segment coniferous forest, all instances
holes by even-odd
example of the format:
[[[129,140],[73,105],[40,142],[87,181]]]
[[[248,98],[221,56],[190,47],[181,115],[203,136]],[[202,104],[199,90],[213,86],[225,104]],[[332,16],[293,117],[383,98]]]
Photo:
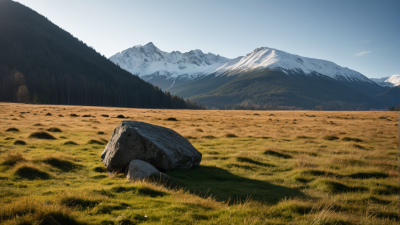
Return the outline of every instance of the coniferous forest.
[[[206,107],[197,103],[163,91],[159,88],[150,84],[122,69],[81,41],[51,22],[46,18],[19,3],[8,0],[0,0],[0,101],[7,102],[27,102],[45,104],[64,104],[98,106],[134,107],[145,108],[202,109]]]

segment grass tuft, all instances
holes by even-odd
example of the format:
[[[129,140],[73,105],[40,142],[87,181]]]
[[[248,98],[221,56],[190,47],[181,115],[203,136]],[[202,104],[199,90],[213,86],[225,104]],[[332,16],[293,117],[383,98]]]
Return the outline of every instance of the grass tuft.
[[[363,150],[367,150],[368,149],[362,146],[357,144],[353,144],[352,146],[359,149]]]
[[[389,177],[389,175],[385,173],[379,172],[357,172],[359,173],[354,173],[347,176],[354,179],[364,179],[377,178],[377,179],[381,178],[385,178]]]
[[[288,154],[281,153],[274,150],[269,149],[269,150],[264,151],[263,155],[264,154],[266,155],[278,157],[286,159],[292,158],[292,156]]]
[[[115,118],[125,118],[125,116],[121,115],[119,115]]]
[[[14,143],[14,145],[26,145],[26,142],[21,140],[16,140]]]
[[[206,136],[201,137],[203,138],[208,139],[214,139],[217,137],[210,135]]]
[[[84,194],[78,194],[80,193],[74,194],[68,193],[62,196],[61,195],[60,203],[65,206],[69,207],[73,207],[77,209],[78,210],[85,210],[88,208],[92,208],[96,206],[96,205],[100,203],[100,199],[96,199],[91,196]]]
[[[18,165],[17,166],[14,172],[14,175],[18,178],[22,179],[35,180],[37,179],[46,180],[51,178],[50,174],[39,169],[34,165],[29,163],[22,163]]]
[[[49,165],[57,168],[64,172],[68,172],[73,170],[78,167],[79,167],[79,165],[63,158],[58,156],[51,156],[41,160],[40,161]]]
[[[95,144],[100,145],[104,145],[106,144],[102,141],[97,140],[93,139],[90,140],[86,143],[89,144]]]
[[[165,120],[169,121],[179,121],[177,119],[173,117],[170,117]]]
[[[67,141],[63,144],[66,145],[79,145],[73,141]]]
[[[239,137],[237,135],[230,133],[229,133],[224,136],[228,138],[232,138]]]
[[[363,187],[349,186],[337,181],[329,179],[319,179],[315,181],[311,186],[315,188],[320,189],[326,192],[333,194],[345,193],[350,192],[364,192],[368,190],[368,188]]]
[[[52,132],[62,132],[61,129],[53,127],[48,129],[47,130],[47,131]]]
[[[19,198],[11,203],[5,204],[3,206],[0,210],[0,223],[5,222],[9,224],[14,224],[25,225],[32,224],[45,225],[49,224],[66,225],[79,225],[84,224],[76,220],[69,209],[55,205],[51,206],[47,206],[44,202],[39,202],[30,198],[22,197],[24,198]]]
[[[344,141],[349,141],[360,142],[364,142],[362,140],[358,138],[345,137],[341,139]]]
[[[340,139],[338,137],[334,136],[326,135],[328,136],[324,136],[323,139],[326,140],[331,141]]]
[[[14,128],[9,128],[5,131],[8,132],[19,132],[19,129],[12,127]]]
[[[22,154],[18,153],[8,153],[8,154],[4,156],[4,160],[2,164],[2,165],[9,166],[13,166],[18,163],[26,161]]]
[[[29,135],[29,138],[42,139],[53,140],[57,139],[55,137],[50,134],[47,133],[42,131],[38,131],[40,132],[35,132]]]
[[[244,162],[260,166],[267,167],[275,167],[274,165],[267,163],[265,163],[257,161],[254,160],[246,157],[238,157],[236,158],[238,162]]]

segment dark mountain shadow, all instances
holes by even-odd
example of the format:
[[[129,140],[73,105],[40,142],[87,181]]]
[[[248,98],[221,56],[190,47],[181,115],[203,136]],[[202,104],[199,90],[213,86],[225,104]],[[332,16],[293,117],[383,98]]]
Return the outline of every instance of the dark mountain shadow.
[[[230,200],[230,203],[234,203],[239,201],[243,202],[249,198],[253,200],[274,204],[285,198],[296,196],[304,196],[304,194],[297,190],[274,184],[264,181],[255,180],[238,176],[231,173],[221,168],[206,166],[201,166],[188,170],[179,170],[167,172],[170,177],[170,181],[174,187],[182,187],[194,194],[195,194],[201,197],[207,197],[211,195],[218,201],[226,201]]]

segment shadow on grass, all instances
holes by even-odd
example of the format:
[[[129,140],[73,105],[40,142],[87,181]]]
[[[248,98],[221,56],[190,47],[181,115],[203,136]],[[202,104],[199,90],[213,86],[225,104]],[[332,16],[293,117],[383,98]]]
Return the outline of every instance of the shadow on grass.
[[[221,168],[206,166],[201,166],[188,170],[179,170],[167,172],[170,177],[170,181],[173,187],[182,187],[201,197],[207,197],[211,195],[219,201],[226,201],[230,200],[230,204],[239,201],[243,202],[248,199],[274,204],[283,199],[293,196],[304,196],[304,194],[297,190],[277,185],[264,181],[255,180],[238,176],[233,174],[228,171]]]

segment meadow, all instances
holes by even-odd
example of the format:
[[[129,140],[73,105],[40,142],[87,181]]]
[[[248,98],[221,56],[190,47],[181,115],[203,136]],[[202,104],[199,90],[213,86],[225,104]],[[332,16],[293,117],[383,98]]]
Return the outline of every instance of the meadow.
[[[104,225],[153,224],[397,224],[399,220],[398,212],[399,176],[397,164],[398,158],[398,113],[385,111],[260,111],[178,110],[145,109],[0,103],[0,224],[100,224]],[[136,120],[170,128],[187,138],[203,156],[200,166],[187,170],[178,170],[166,172],[170,179],[169,183],[161,184],[149,180],[129,182],[122,173],[108,173],[101,161],[100,156],[114,129],[123,120]]]

